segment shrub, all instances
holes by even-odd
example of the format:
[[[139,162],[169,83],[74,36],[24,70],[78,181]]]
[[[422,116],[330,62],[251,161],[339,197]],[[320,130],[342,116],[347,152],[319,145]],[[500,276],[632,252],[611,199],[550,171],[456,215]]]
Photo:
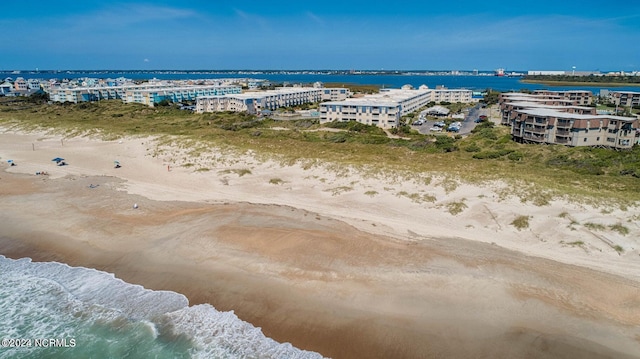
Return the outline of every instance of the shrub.
[[[604,225],[596,223],[591,222],[588,222],[584,223],[584,225],[585,227],[591,230],[597,230],[601,231],[606,229],[606,227]]]
[[[623,235],[625,235],[629,234],[629,229],[621,224],[619,222],[618,224],[610,225],[609,228]]]
[[[464,150],[467,152],[480,152],[481,150],[481,148],[475,144],[471,144],[471,145],[465,147]]]
[[[521,152],[515,151],[513,152],[508,154],[507,158],[510,160],[515,161],[520,161],[524,156]]]
[[[455,143],[455,139],[448,136],[447,136],[439,135],[441,136],[436,136],[435,147],[445,152],[452,152],[457,150],[457,147]]]
[[[529,221],[530,217],[528,216],[521,215],[517,217],[510,223],[515,227],[520,231],[529,227]]]
[[[373,197],[379,193],[377,191],[369,190],[370,191],[366,191],[364,194],[369,196],[372,197]]]
[[[464,198],[462,201],[456,202],[451,202],[446,204],[447,209],[450,214],[455,215],[456,215],[460,213],[465,209],[469,207],[464,203]]]

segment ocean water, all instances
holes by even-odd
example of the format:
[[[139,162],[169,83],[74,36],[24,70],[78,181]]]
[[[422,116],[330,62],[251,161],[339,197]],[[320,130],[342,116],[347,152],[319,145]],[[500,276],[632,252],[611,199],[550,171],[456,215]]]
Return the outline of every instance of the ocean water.
[[[483,91],[489,88],[498,91],[518,91],[522,89],[535,90],[543,89],[562,90],[571,90],[575,89],[591,91],[597,95],[603,89],[615,91],[639,91],[638,87],[623,86],[619,87],[612,87],[595,84],[587,86],[557,86],[551,87],[544,85],[523,83],[519,77],[510,77],[459,75],[390,74],[329,74],[307,73],[265,73],[255,74],[247,73],[179,72],[137,72],[133,71],[123,72],[114,71],[58,72],[22,72],[17,74],[0,71],[0,78],[10,77],[14,79],[18,77],[42,79],[74,79],[87,77],[92,78],[114,78],[123,77],[136,80],[147,80],[153,78],[168,80],[196,79],[235,78],[249,78],[264,79],[277,84],[284,83],[304,83],[308,84],[316,82],[331,83],[346,83],[374,85],[390,88],[399,88],[406,84],[410,84],[416,88],[424,84],[432,88],[443,85],[448,88],[463,88],[478,91]]]
[[[159,358],[323,358],[320,354],[298,349],[287,343],[282,344],[264,336],[261,330],[241,320],[232,312],[220,312],[210,305],[189,306],[187,298],[183,294],[167,291],[154,291],[122,281],[109,273],[82,267],[72,267],[58,262],[33,262],[28,258],[13,260],[0,255],[0,358]]]

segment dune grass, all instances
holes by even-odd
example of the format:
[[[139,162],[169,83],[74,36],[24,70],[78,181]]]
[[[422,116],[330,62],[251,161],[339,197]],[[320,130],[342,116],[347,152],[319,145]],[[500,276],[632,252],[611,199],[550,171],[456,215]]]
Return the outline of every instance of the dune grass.
[[[432,135],[408,134],[408,140],[387,138],[375,128],[356,124],[340,125],[342,132],[312,131],[323,126],[313,122],[260,120],[250,115],[230,112],[198,114],[180,110],[172,106],[151,108],[137,104],[124,104],[118,100],[76,104],[38,104],[23,100],[0,100],[0,125],[21,130],[45,130],[67,137],[89,135],[111,140],[127,136],[150,136],[189,148],[193,157],[201,156],[213,149],[241,153],[252,151],[258,160],[272,159],[287,165],[298,163],[314,166],[320,163],[331,164],[343,169],[365,169],[371,173],[389,174],[408,173],[426,183],[431,183],[431,174],[438,173],[443,179],[437,182],[447,193],[451,193],[463,182],[476,183],[495,180],[506,182],[510,187],[505,194],[516,196],[523,201],[542,206],[559,197],[580,202],[624,209],[640,201],[640,149],[637,145],[632,151],[519,144],[511,141],[508,128],[481,124],[471,136],[459,139],[444,134]],[[284,126],[292,129],[287,131],[273,129]],[[462,150],[471,146],[474,152]]]

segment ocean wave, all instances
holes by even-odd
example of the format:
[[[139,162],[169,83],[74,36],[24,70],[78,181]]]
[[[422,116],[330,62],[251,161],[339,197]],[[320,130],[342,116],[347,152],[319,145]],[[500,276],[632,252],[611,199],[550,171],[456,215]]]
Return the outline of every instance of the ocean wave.
[[[58,262],[33,262],[28,258],[13,260],[0,255],[0,338],[61,338],[67,340],[74,339],[74,346],[67,345],[54,348],[23,347],[19,348],[0,348],[0,357],[7,358],[39,357],[46,348],[48,358],[85,356],[134,358],[140,355],[162,358],[182,357],[205,358],[323,358],[320,354],[298,349],[287,343],[279,343],[263,334],[261,329],[241,320],[232,312],[220,312],[210,305],[188,306],[188,300],[184,295],[169,291],[155,291],[122,281],[110,273],[82,267],[72,267]]]

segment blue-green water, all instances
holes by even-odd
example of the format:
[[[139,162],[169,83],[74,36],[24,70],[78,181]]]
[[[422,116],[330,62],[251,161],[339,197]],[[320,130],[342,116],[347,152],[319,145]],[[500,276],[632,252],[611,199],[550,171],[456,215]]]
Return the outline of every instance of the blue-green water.
[[[322,358],[320,354],[300,350],[287,343],[282,344],[264,336],[260,329],[238,319],[233,312],[220,312],[209,305],[189,306],[187,298],[179,293],[164,291],[153,291],[121,281],[109,273],[54,262],[36,263],[29,259],[13,260],[0,255],[0,358],[189,358]]]
[[[503,77],[484,75],[480,76],[466,75],[442,75],[402,74],[398,75],[386,74],[330,74],[308,73],[219,73],[205,72],[201,73],[187,72],[162,72],[158,73],[142,72],[130,72],[89,71],[85,72],[23,72],[16,74],[9,72],[0,72],[0,77],[50,79],[55,78],[59,79],[94,78],[114,78],[123,77],[136,80],[141,80],[154,78],[168,80],[191,79],[242,78],[264,79],[276,83],[303,83],[308,84],[316,82],[329,83],[344,83],[380,85],[389,88],[399,88],[406,84],[410,84],[416,88],[424,84],[431,88],[442,85],[448,88],[463,88],[481,92],[489,88],[498,91],[518,91],[522,89],[535,90],[543,89],[562,90],[571,90],[576,89],[590,91],[597,95],[603,89],[615,91],[640,91],[640,88],[627,86],[617,87],[608,87],[595,84],[591,86],[558,86],[550,87],[545,85],[522,83],[520,77]]]

